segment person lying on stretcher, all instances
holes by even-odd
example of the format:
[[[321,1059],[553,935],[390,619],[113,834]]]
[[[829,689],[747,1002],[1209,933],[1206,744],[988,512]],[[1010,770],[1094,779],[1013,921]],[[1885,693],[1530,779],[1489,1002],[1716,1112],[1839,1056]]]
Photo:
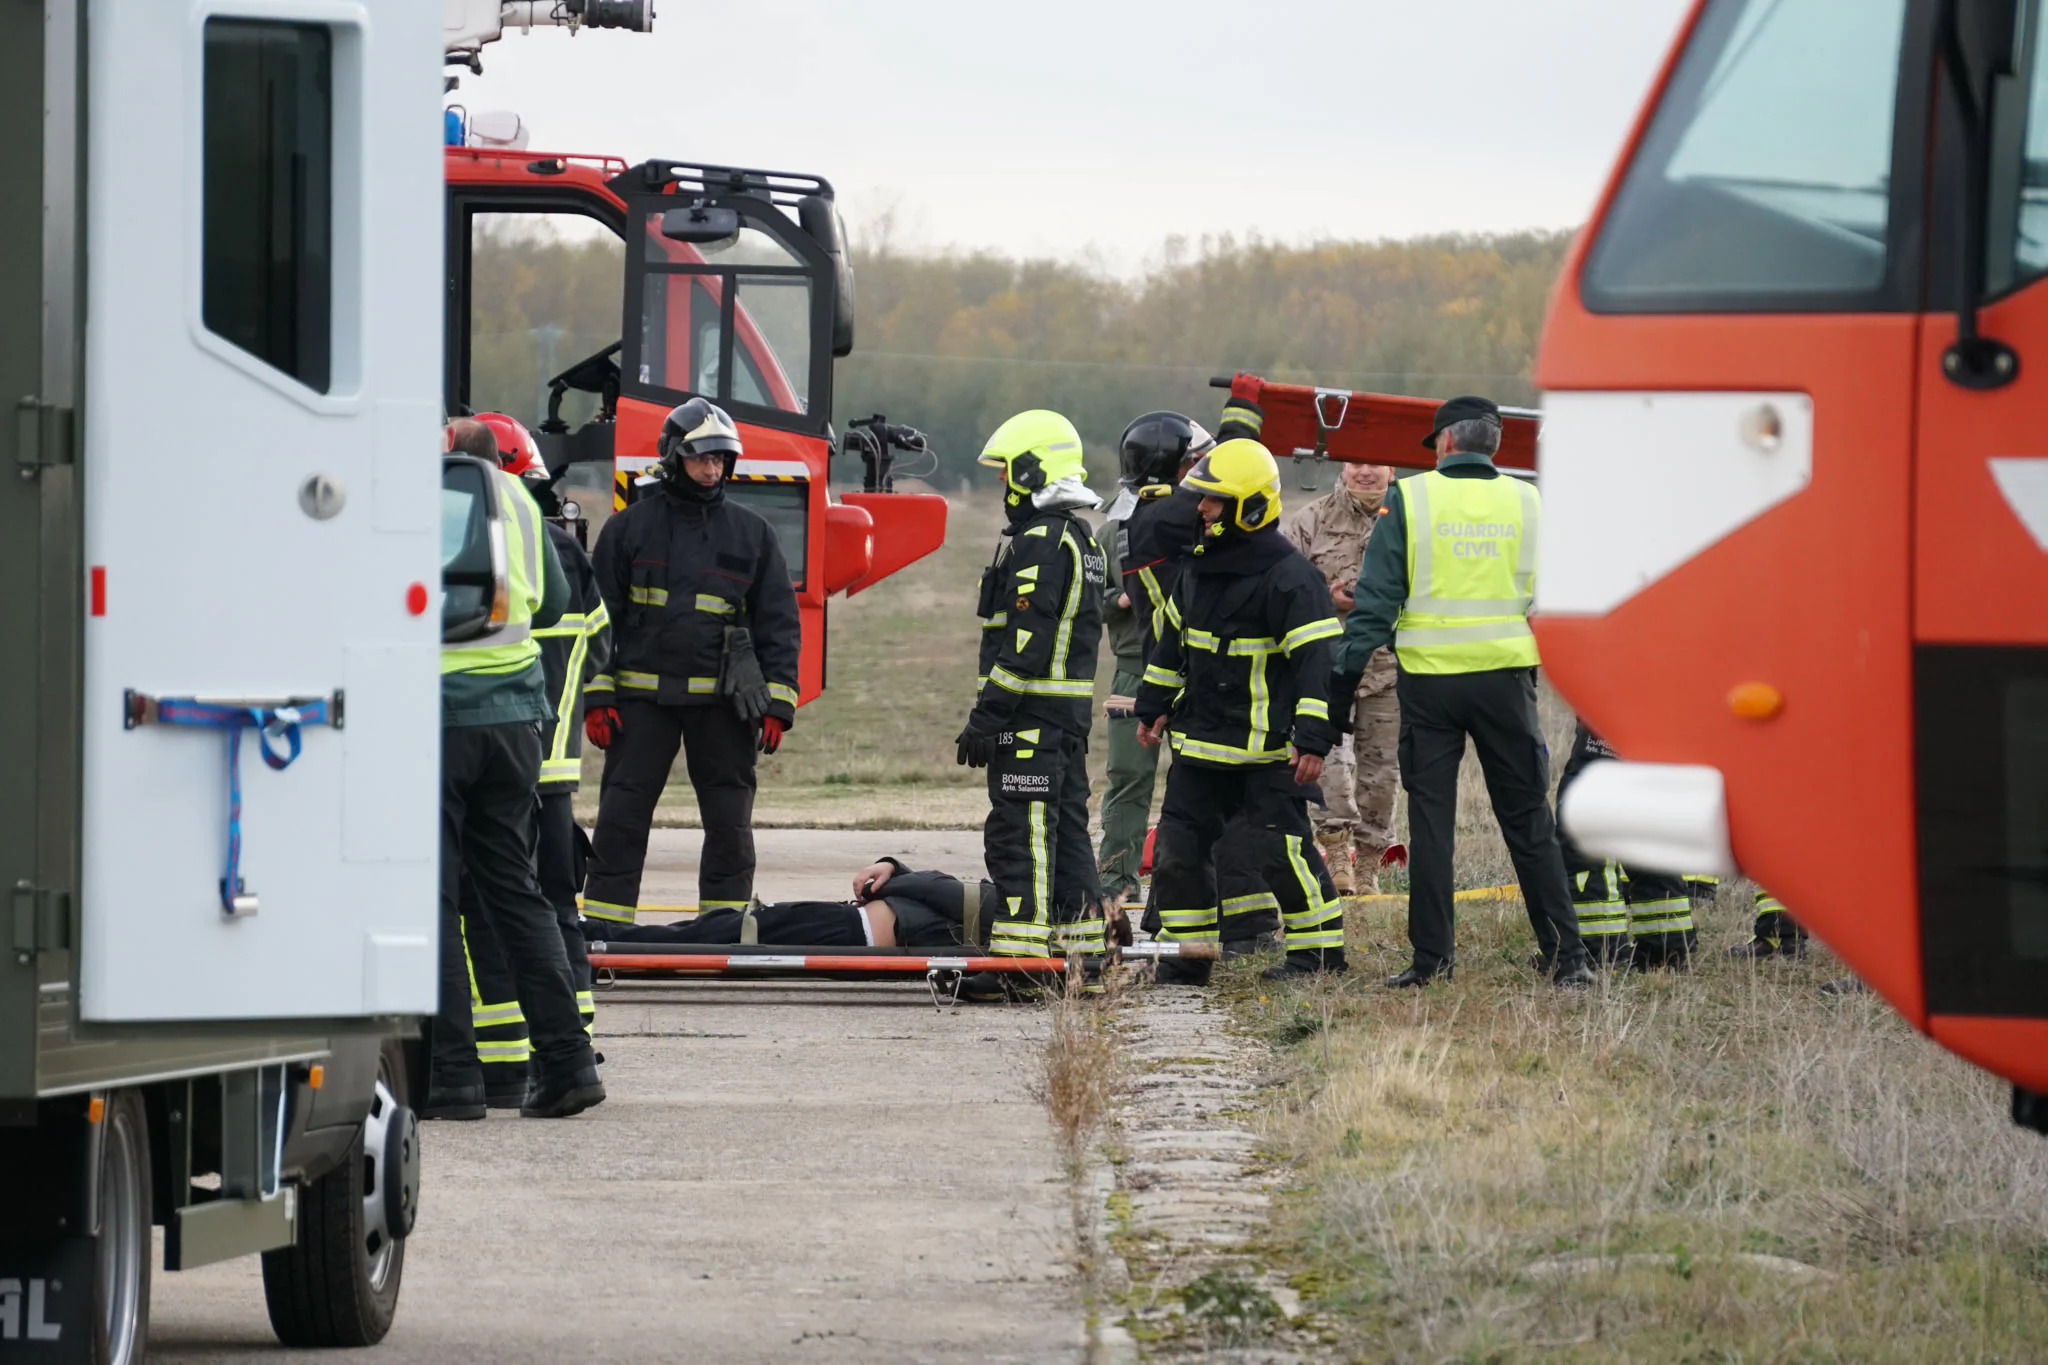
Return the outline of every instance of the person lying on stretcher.
[[[854,874],[852,901],[789,901],[704,912],[692,919],[658,925],[585,922],[586,935],[593,941],[703,945],[757,944],[809,948],[860,947],[946,948],[987,945],[996,902],[994,886],[985,880],[971,883],[941,872],[913,870],[896,858],[884,858]],[[1132,935],[1121,908],[1105,898],[1104,911],[1117,942],[1128,945]]]

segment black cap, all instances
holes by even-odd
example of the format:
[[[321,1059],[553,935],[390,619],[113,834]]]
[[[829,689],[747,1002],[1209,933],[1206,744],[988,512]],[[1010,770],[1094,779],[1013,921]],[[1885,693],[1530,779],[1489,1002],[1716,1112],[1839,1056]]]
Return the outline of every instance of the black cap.
[[[1424,448],[1434,450],[1438,436],[1447,428],[1457,423],[1470,420],[1489,420],[1497,427],[1502,425],[1499,408],[1494,402],[1481,396],[1465,395],[1447,400],[1437,409],[1431,434],[1421,443]]]

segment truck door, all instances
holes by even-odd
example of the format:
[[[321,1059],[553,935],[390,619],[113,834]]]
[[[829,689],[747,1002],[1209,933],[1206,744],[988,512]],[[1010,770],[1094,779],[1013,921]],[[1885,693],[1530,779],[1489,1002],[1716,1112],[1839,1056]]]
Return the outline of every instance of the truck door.
[[[2048,139],[2048,6],[2025,0],[2010,31],[1969,33],[1974,78],[1963,90],[1945,63],[1944,117],[1931,219],[1930,304],[1918,356],[1920,404],[1915,458],[1913,560],[1916,756],[1922,952],[1932,1033],[1964,1055],[2039,1089],[2048,1086],[2048,423]],[[1989,102],[1981,124],[1984,189],[1971,186],[1969,119],[1954,117],[1965,88]],[[1982,302],[1976,353],[1955,350],[1966,290]]]
[[[438,427],[439,249],[438,63],[432,10],[382,11],[374,28],[352,8],[256,0],[166,6],[151,0],[95,0],[91,58],[83,491],[88,610],[85,650],[81,1009],[87,1020],[249,1019],[432,1012],[436,1002]],[[219,728],[237,714],[269,720],[270,735]],[[365,166],[365,146],[415,148]]]
[[[1918,370],[1926,135],[1938,4],[1893,0],[1706,0],[1699,7],[1594,221],[1569,260],[1546,330],[1538,381],[1546,391],[1541,460],[1546,514],[1536,620],[1545,667],[1572,703],[1628,760],[1712,766],[1725,780],[1727,838],[1737,861],[1916,1022],[1922,1019],[1912,858],[1913,779],[1903,746],[1882,740],[1909,733],[1911,710],[1911,465]],[[1760,692],[1779,704],[1745,713],[1733,699]]]

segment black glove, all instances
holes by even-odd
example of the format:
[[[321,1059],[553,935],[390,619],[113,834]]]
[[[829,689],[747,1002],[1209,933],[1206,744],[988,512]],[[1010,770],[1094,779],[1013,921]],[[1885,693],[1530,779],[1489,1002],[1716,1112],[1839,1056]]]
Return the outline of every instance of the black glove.
[[[1328,693],[1331,724],[1341,736],[1353,733],[1356,694],[1362,680],[1362,673],[1347,673],[1334,669],[1328,682]]]
[[[967,724],[956,738],[956,760],[958,764],[976,769],[985,768],[993,761],[997,748],[998,732],[981,728],[976,715],[971,714]]]
[[[728,697],[740,719],[748,725],[755,725],[767,714],[772,700],[765,677],[753,648],[750,631],[744,627],[727,627],[724,631],[724,650],[721,661],[719,683],[720,694]]]

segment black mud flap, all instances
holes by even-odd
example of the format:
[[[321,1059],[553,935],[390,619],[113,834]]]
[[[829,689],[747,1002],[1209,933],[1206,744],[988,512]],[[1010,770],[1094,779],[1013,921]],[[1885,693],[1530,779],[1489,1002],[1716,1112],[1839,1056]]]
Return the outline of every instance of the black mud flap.
[[[94,1359],[93,1320],[97,1260],[95,1240],[84,1236],[63,1236],[36,1243],[0,1243],[0,1358],[12,1365],[56,1365],[60,1362],[90,1362]]]

